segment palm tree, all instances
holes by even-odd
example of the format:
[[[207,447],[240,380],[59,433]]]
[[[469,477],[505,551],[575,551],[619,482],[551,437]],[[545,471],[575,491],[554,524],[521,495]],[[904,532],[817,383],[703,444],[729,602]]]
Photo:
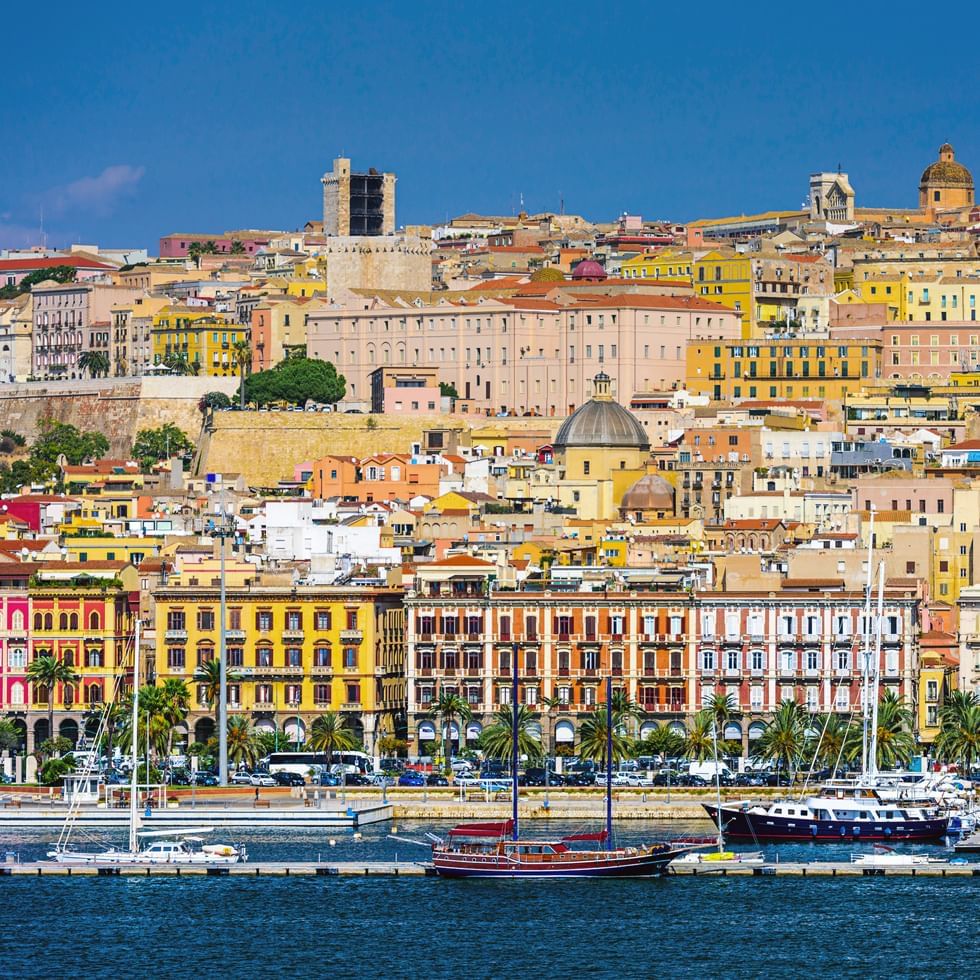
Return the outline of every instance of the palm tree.
[[[756,744],[757,749],[763,758],[776,761],[792,772],[806,744],[806,733],[807,723],[805,713],[799,704],[792,700],[786,700],[781,703]]]
[[[512,758],[514,749],[513,726],[513,708],[508,705],[498,709],[494,714],[492,723],[483,730],[480,737],[480,745],[489,758],[507,760]],[[517,748],[519,757],[525,756],[531,761],[540,761],[544,753],[540,740],[535,737],[532,727],[536,716],[527,705],[519,705],[517,721]]]
[[[231,243],[230,254],[235,255],[240,255],[245,254],[246,250],[244,245],[239,239],[233,239]]]
[[[78,359],[77,365],[80,370],[85,371],[87,370],[93,379],[102,375],[108,376],[110,368],[110,363],[108,355],[103,352],[95,350],[82,351]]]
[[[172,352],[164,357],[163,365],[169,369],[171,373],[179,375],[197,375],[200,370],[200,364],[196,361],[189,361],[185,353],[179,352]]]
[[[916,743],[912,731],[914,720],[913,712],[895,691],[888,690],[880,700],[878,706],[877,745],[877,767],[882,768],[892,768],[906,764],[915,753]]]
[[[660,723],[644,737],[637,747],[640,753],[660,756],[664,759],[681,755],[685,750],[685,738],[665,723]]]
[[[441,719],[442,733],[443,761],[445,767],[449,769],[451,749],[448,745],[452,722],[458,718],[461,723],[465,723],[473,716],[469,703],[455,691],[451,690],[441,689],[438,697],[432,706],[432,710]],[[460,745],[464,742],[461,732]]]
[[[249,370],[252,360],[252,350],[250,342],[246,339],[235,342],[232,349],[232,362],[239,369],[240,384],[239,391],[240,407],[243,411],[245,407],[245,378],[247,370]]]
[[[353,730],[349,728],[345,717],[335,712],[330,711],[325,713],[314,720],[307,743],[310,749],[316,752],[326,752],[328,768],[332,765],[333,751],[349,751],[355,748],[357,741]]]
[[[52,655],[36,657],[29,665],[26,672],[27,679],[36,687],[43,687],[46,692],[48,713],[48,739],[54,739],[53,721],[54,717],[54,705],[56,685],[60,683],[64,685],[78,683],[79,676],[72,666]]]
[[[972,769],[974,760],[980,758],[980,700],[973,693],[953,692],[961,697],[950,700],[941,712],[942,727],[935,741],[935,749],[940,760],[956,762],[962,766],[964,774],[968,775]]]
[[[184,681],[177,678],[169,678],[164,681],[162,688],[162,714],[167,724],[167,733],[166,756],[168,760],[172,752],[174,728],[186,719],[190,705],[190,693]]]
[[[212,707],[216,706],[220,695],[220,662],[216,657],[201,663],[197,668],[192,678],[194,682],[204,686],[204,700]],[[227,674],[227,682],[235,682],[241,680],[241,673],[228,669]]]
[[[701,762],[707,758],[713,756],[715,740],[714,733],[715,717],[710,707],[705,707],[696,713],[692,719],[691,726],[684,740],[684,753],[687,758]]]
[[[604,703],[598,705],[580,724],[580,736],[579,753],[582,757],[600,762],[604,766],[606,765],[608,741],[607,708]],[[633,749],[633,742],[623,729],[623,718],[614,711],[612,721],[612,762],[629,757]]]
[[[229,760],[238,765],[244,762],[250,767],[254,767],[256,760],[263,754],[263,742],[249,719],[242,715],[234,715],[228,718],[227,727],[227,747]]]
[[[168,752],[172,729],[168,703],[163,689],[152,685],[143,685],[139,691],[139,699],[136,755],[140,756],[149,750],[154,759]],[[119,727],[120,737],[124,744],[132,746],[132,716],[133,700],[130,691],[123,700],[125,710],[123,719]]]
[[[821,733],[812,746],[814,761],[819,763],[835,772],[842,761],[851,761],[860,749],[860,733],[853,725],[839,715],[832,713],[814,718],[814,726]]]
[[[13,722],[5,718],[0,720],[0,752],[4,752],[14,748],[21,742],[21,732]]]
[[[542,698],[541,703],[545,710],[545,714],[548,721],[548,729],[549,747],[550,751],[546,751],[545,756],[554,755],[556,747],[555,717],[564,703],[559,695]]]

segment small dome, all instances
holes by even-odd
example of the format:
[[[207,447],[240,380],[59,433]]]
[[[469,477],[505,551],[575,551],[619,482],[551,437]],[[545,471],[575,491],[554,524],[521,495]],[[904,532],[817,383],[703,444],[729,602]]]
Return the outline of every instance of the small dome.
[[[572,273],[572,280],[585,280],[589,281],[606,279],[607,275],[602,265],[594,260],[587,259],[578,263]]]
[[[620,506],[621,511],[672,511],[674,506],[674,489],[667,480],[656,474],[647,474],[641,478],[624,494]]]
[[[920,184],[924,186],[936,184],[959,186],[963,186],[972,188],[974,184],[971,172],[964,166],[956,161],[953,147],[948,143],[944,143],[939,152],[939,160],[929,165],[923,172]]]
[[[601,372],[595,379],[596,395],[576,410],[560,427],[553,443],[555,449],[561,451],[570,448],[630,448],[648,452],[650,444],[646,433],[639,421],[626,409],[610,398],[609,391],[609,377]]]

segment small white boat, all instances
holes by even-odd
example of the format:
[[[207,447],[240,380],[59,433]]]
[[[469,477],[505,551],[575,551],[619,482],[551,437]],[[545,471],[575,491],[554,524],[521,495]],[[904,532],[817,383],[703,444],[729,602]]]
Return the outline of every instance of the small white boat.
[[[892,849],[881,845],[876,845],[872,853],[857,855],[851,854],[851,863],[859,867],[874,868],[903,868],[941,864],[946,864],[948,859],[933,857],[923,854],[905,854],[896,852]]]
[[[138,835],[145,838],[170,838],[151,841],[135,850],[110,848],[102,851],[56,850],[49,852],[48,857],[56,863],[78,865],[126,865],[163,864],[186,865],[217,865],[232,864],[246,861],[247,857],[244,846],[237,847],[226,844],[205,844],[199,835],[212,832],[212,828],[199,828],[192,830],[171,830],[143,832]]]
[[[738,852],[723,850],[716,850],[707,852],[690,852],[676,859],[673,863],[680,865],[706,865],[725,864],[729,863],[752,866],[760,866],[766,862],[762,851],[748,852]]]

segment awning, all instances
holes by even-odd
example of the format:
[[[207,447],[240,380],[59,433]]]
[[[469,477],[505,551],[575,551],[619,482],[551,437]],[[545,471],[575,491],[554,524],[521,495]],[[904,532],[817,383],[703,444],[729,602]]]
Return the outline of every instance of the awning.
[[[591,833],[584,833],[565,835],[562,839],[563,842],[604,842],[607,838],[607,830]]]
[[[484,822],[458,825],[450,831],[450,836],[492,837],[497,838],[503,837],[513,832],[513,820],[508,820],[499,822]]]

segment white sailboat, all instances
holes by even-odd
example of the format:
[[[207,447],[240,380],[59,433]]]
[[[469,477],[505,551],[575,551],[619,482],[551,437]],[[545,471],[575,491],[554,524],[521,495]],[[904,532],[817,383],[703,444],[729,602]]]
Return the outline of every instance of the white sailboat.
[[[132,768],[129,805],[129,840],[126,850],[111,848],[100,851],[75,850],[70,847],[70,840],[81,802],[77,798],[71,802],[67,816],[55,848],[48,853],[48,858],[58,863],[68,864],[109,865],[138,864],[230,864],[248,860],[244,848],[226,844],[204,844],[200,835],[212,832],[213,828],[201,828],[172,830],[140,831],[138,780],[138,732],[140,676],[140,622],[137,618],[134,634],[133,702],[132,713]],[[87,768],[94,766],[94,759],[87,762]],[[141,837],[147,842],[141,846]]]

